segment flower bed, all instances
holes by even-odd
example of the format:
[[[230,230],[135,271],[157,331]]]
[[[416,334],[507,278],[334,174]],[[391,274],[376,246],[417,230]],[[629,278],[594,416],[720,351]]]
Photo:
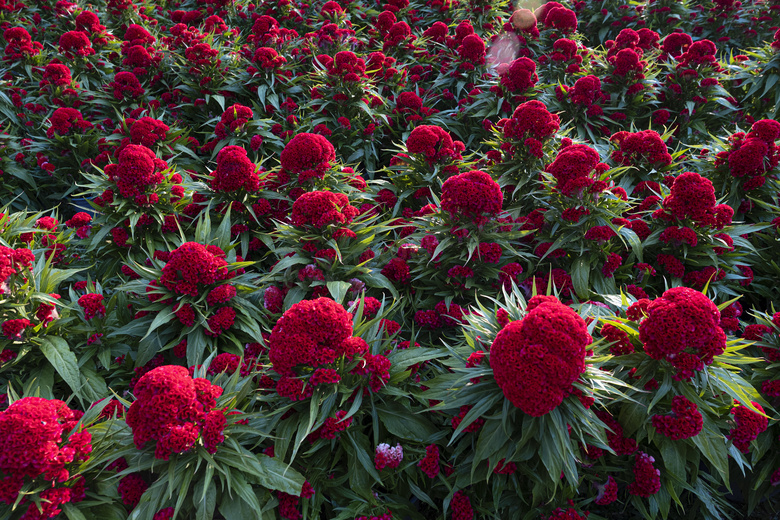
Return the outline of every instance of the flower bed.
[[[780,121],[780,3],[776,0],[729,1],[549,2],[528,10],[503,0],[193,1],[154,4],[107,0],[88,5],[45,0],[37,3],[0,2],[0,381],[0,517],[13,520],[322,519],[334,520],[455,519],[738,518],[770,503],[780,479],[778,407],[780,396],[780,266]]]

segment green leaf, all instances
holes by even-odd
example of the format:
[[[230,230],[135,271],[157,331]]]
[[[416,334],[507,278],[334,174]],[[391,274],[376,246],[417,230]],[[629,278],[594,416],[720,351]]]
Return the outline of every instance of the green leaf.
[[[331,281],[326,284],[329,291],[334,301],[338,303],[343,304],[345,298],[347,293],[352,286],[349,282],[337,281]]]
[[[85,365],[80,368],[82,381],[82,392],[85,399],[91,402],[94,402],[106,397],[110,394],[104,379],[94,370],[90,367]]]
[[[587,299],[589,291],[588,283],[590,274],[590,261],[588,257],[584,256],[581,256],[574,261],[572,271],[572,281],[573,287],[578,296],[583,299]]]
[[[259,470],[253,474],[257,477],[261,485],[268,489],[281,491],[293,495],[299,495],[304,484],[305,479],[299,472],[277,459],[262,455],[257,457],[256,461]]]
[[[198,493],[198,486],[196,486],[194,493],[194,497],[203,494],[203,499],[199,501],[195,504],[196,511],[195,520],[210,520],[213,518],[216,505],[216,495],[217,491],[213,481],[211,480],[204,480],[202,485],[206,487],[202,493]]]
[[[74,504],[70,503],[62,503],[62,509],[66,515],[69,520],[88,520],[84,515]]]
[[[81,379],[76,356],[70,349],[67,342],[63,338],[52,336],[43,337],[42,343],[40,347],[41,351],[62,378],[76,395],[81,399]]]
[[[403,409],[397,408],[392,408],[388,407],[376,409],[380,420],[391,434],[403,439],[412,440],[419,442],[427,442],[429,438],[436,434],[438,430],[427,420],[419,415]]]
[[[159,327],[167,323],[173,319],[175,315],[172,308],[167,308],[156,315],[145,335],[141,338],[142,340],[149,336],[153,332]]]

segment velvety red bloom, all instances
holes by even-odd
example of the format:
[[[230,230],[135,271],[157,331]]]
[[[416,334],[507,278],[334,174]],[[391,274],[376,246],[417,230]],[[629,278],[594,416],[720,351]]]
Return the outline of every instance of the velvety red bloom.
[[[253,110],[245,105],[235,104],[225,110],[215,128],[215,132],[219,139],[225,139],[228,135],[241,130],[253,116]]]
[[[460,156],[454,149],[454,143],[449,133],[439,126],[427,125],[419,125],[413,129],[406,141],[407,149],[409,153],[423,154],[429,163],[451,160]]]
[[[103,303],[103,295],[91,293],[83,295],[79,298],[78,303],[84,310],[85,315],[85,319],[89,320],[95,317],[105,317],[106,309]]]
[[[246,150],[239,146],[230,145],[221,149],[217,156],[217,166],[212,174],[211,187],[214,191],[227,192],[234,192],[242,189],[252,193],[258,191],[260,183],[256,165],[248,158]]]
[[[186,368],[178,366],[168,365],[156,368],[143,375],[138,381],[133,389],[136,399],[127,412],[126,421],[133,433],[134,443],[138,449],[142,449],[147,442],[156,441],[155,458],[166,460],[174,453],[182,453],[192,448],[200,435],[207,414],[214,409],[217,397],[223,392],[221,388],[204,379],[193,379]],[[212,438],[217,434],[211,431]]]
[[[33,42],[31,37],[27,30],[22,27],[12,27],[4,30],[3,37],[6,43],[4,61],[12,61],[23,60],[38,54],[43,48],[42,44],[38,42]]]
[[[69,31],[61,35],[59,39],[59,52],[63,54],[66,58],[72,59],[78,56],[83,57],[89,56],[95,54],[95,51],[88,36],[84,32],[78,31]]]
[[[418,462],[418,465],[427,476],[432,479],[436,477],[440,471],[439,460],[439,454],[438,445],[433,444],[426,447],[426,456]]]
[[[765,431],[768,427],[768,418],[755,412],[744,406],[737,404],[729,413],[734,416],[735,428],[731,429],[729,433],[728,438],[733,440],[733,444],[743,453],[749,453],[750,443],[757,438],[759,434]],[[764,414],[764,408],[758,403],[752,402],[753,406]]]
[[[608,342],[613,343],[610,347],[610,353],[616,356],[626,355],[634,352],[634,347],[627,333],[621,329],[609,324],[602,325],[601,334]]]
[[[683,396],[680,395],[673,397],[671,407],[672,415],[653,415],[651,422],[658,432],[674,440],[681,440],[696,436],[700,433],[703,427],[703,418],[696,405]]]
[[[225,352],[225,353],[220,354],[211,361],[208,372],[210,374],[219,374],[223,372],[230,374],[238,370],[238,366],[242,359],[236,355]]]
[[[572,102],[577,105],[581,105],[589,108],[602,98],[601,83],[600,79],[596,76],[588,75],[577,80],[572,89],[569,90],[569,95]]]
[[[534,416],[544,415],[560,405],[567,391],[585,369],[585,347],[593,341],[584,322],[571,308],[560,303],[555,298],[536,296],[529,301],[530,312],[522,320],[511,322],[500,331],[493,342],[490,361],[496,381],[508,399],[525,413]]]
[[[208,329],[205,331],[206,335],[214,337],[218,336],[228,329],[233,326],[237,312],[231,307],[220,307],[208,320]]]
[[[312,441],[318,438],[332,439],[336,438],[339,433],[345,431],[353,422],[353,417],[345,418],[348,412],[345,410],[339,410],[334,417],[330,417],[326,419],[322,427],[311,434]]]
[[[610,253],[606,261],[602,267],[602,273],[605,278],[612,278],[614,273],[622,264],[623,259],[619,254],[615,253]]]
[[[452,417],[451,421],[451,425],[454,430],[458,428],[467,414],[474,407],[467,405],[465,405],[460,407],[458,415]],[[478,430],[484,425],[485,421],[483,418],[480,417],[476,419],[463,430],[464,433],[474,432]]]
[[[660,471],[653,466],[655,459],[643,452],[638,452],[635,457],[634,471],[635,481],[629,485],[628,489],[630,494],[643,497],[649,497],[659,492],[661,484]]]
[[[328,139],[320,134],[300,133],[295,136],[285,147],[280,156],[281,166],[286,172],[297,174],[300,182],[313,178],[323,178],[326,171],[331,167],[331,163],[335,161],[335,149]]]
[[[225,441],[225,437],[223,433],[227,423],[225,415],[222,410],[212,410],[206,414],[203,423],[202,435],[204,446],[210,454],[216,453],[218,445]]]
[[[536,72],[536,63],[532,60],[524,56],[513,61],[504,69],[500,70],[500,82],[511,92],[522,93],[534,87],[538,79]]]
[[[445,181],[442,188],[441,201],[441,208],[448,212],[453,220],[458,220],[462,217],[473,220],[476,224],[482,224],[489,218],[495,217],[502,210],[503,196],[500,186],[492,178],[489,174],[478,170],[473,170],[468,172],[453,176]]]
[[[121,196],[127,198],[133,198],[145,191],[146,187],[154,186],[161,183],[165,176],[160,172],[168,167],[166,162],[157,158],[153,151],[143,145],[128,144],[119,154],[117,163],[106,165],[105,174],[116,182]]]
[[[707,65],[719,68],[717,60],[715,56],[717,49],[714,43],[707,39],[694,42],[678,57],[678,68],[694,67],[700,65]]]
[[[660,241],[667,244],[672,244],[675,248],[679,248],[682,244],[686,244],[690,247],[695,247],[698,243],[698,238],[695,231],[688,227],[669,227],[663,231],[659,237]]]
[[[324,191],[314,191],[302,194],[293,204],[291,218],[293,225],[298,226],[310,226],[321,228],[333,224],[349,224],[358,213],[358,209],[350,205],[346,194]]]
[[[389,371],[391,367],[391,362],[385,357],[381,355],[375,355],[367,352],[363,354],[364,359],[364,363],[356,367],[351,373],[368,376],[369,388],[374,392],[378,392],[386,385],[390,378]],[[387,333],[392,336],[395,333],[387,328]],[[389,320],[383,320],[384,323]]]
[[[673,32],[666,36],[662,44],[662,51],[672,57],[676,58],[683,54],[683,53],[693,42],[693,41],[690,35],[683,33],[675,33]]]
[[[332,364],[340,357],[346,354],[348,346],[345,341],[352,336],[352,315],[339,304],[328,298],[319,298],[315,300],[304,300],[294,305],[278,320],[271,333],[269,344],[269,358],[275,371],[282,375],[295,375],[294,368],[300,365],[315,367]]]
[[[129,129],[130,137],[132,143],[142,145],[146,147],[152,147],[158,142],[167,140],[167,133],[171,128],[161,121],[150,117],[143,117],[133,122]]]
[[[593,149],[586,145],[579,144],[569,146],[562,149],[554,161],[547,167],[547,171],[553,175],[557,182],[555,187],[567,196],[573,196],[596,181],[589,176],[599,161],[599,154]]]
[[[72,80],[70,69],[66,65],[59,63],[50,63],[45,67],[42,79],[39,83],[40,88],[49,85],[54,87],[70,85]]]
[[[608,476],[607,482],[605,484],[597,486],[598,490],[598,494],[594,502],[598,505],[608,505],[617,500],[617,495],[618,487],[616,482],[612,476]]]
[[[688,218],[701,225],[711,224],[714,215],[715,201],[714,188],[710,180],[694,172],[686,172],[675,178],[671,190],[671,194],[663,199],[663,208],[675,218],[682,220]]]
[[[507,120],[503,127],[503,133],[505,138],[510,139],[523,140],[529,137],[542,142],[553,136],[560,129],[560,118],[555,114],[551,114],[542,102],[535,100],[531,100],[518,106],[513,113],[511,119]]]
[[[450,505],[452,512],[452,520],[473,520],[474,514],[470,500],[465,494],[460,491],[454,492]]]
[[[76,109],[67,107],[61,107],[56,109],[50,118],[51,125],[47,130],[47,137],[52,138],[55,134],[60,135],[68,134],[72,132],[81,133],[85,130],[90,128],[94,125],[84,119],[80,111]]]
[[[397,283],[406,283],[411,280],[409,266],[403,259],[396,257],[389,261],[387,265],[381,270],[381,274],[388,278],[390,280]]]
[[[380,443],[375,450],[375,468],[380,471],[386,467],[394,469],[399,466],[403,459],[403,449],[399,443],[395,448],[386,443]]]
[[[139,473],[131,473],[121,479],[118,485],[118,491],[122,499],[123,504],[129,508],[132,509],[136,507],[140,501],[142,494],[148,489],[148,485]]]
[[[145,90],[141,85],[137,77],[134,73],[126,71],[122,71],[115,74],[114,81],[109,83],[107,87],[113,90],[114,99],[122,101],[125,97],[133,99],[137,98],[145,94]]]
[[[167,507],[158,511],[154,516],[152,520],[172,520],[174,516],[175,512],[175,508],[171,507]]]
[[[163,268],[160,283],[169,290],[179,294],[184,294],[192,296],[197,296],[204,286],[214,284],[228,277],[227,262],[223,259],[224,253],[218,256],[207,247],[194,242],[188,242],[171,252],[169,259]]]
[[[617,145],[618,150],[612,152],[611,159],[622,165],[647,166],[656,168],[667,166],[672,163],[672,157],[668,152],[666,144],[658,133],[652,130],[647,130],[633,133],[623,131],[612,134],[610,141]]]
[[[2,329],[3,335],[10,339],[21,339],[23,333],[25,329],[32,326],[32,323],[26,319],[15,319],[11,320],[6,320],[2,325]]]
[[[88,459],[91,451],[91,435],[87,432],[76,432],[71,434],[67,442],[63,442],[64,438],[74,429],[83,414],[70,409],[64,402],[57,400],[49,400],[37,397],[25,397],[14,402],[4,411],[0,413],[0,471],[6,478],[2,480],[0,499],[11,505],[17,497],[22,480],[26,477],[32,479],[44,476],[45,480],[63,482],[69,479],[70,475],[65,466],[71,463]]]
[[[553,7],[552,9],[548,9],[543,22],[545,26],[554,28],[560,31],[564,34],[568,34],[576,31],[578,24],[577,18],[575,12],[569,9],[562,7]]]
[[[473,65],[481,65],[485,63],[486,48],[484,42],[481,37],[475,34],[471,34],[462,39],[462,43],[458,48],[458,55],[460,59],[466,63]]]
[[[714,356],[722,354],[726,346],[726,336],[720,325],[720,313],[714,303],[706,296],[690,288],[678,287],[665,291],[662,296],[652,301],[647,308],[648,317],[639,325],[640,339],[644,345],[646,353],[654,359],[666,359],[672,362],[675,357],[685,351],[695,355],[706,365],[712,363]]]

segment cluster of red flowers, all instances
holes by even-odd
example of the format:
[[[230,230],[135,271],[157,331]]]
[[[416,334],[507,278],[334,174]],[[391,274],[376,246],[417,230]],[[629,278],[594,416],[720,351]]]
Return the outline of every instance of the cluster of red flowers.
[[[350,204],[346,194],[327,191],[304,192],[293,204],[290,220],[294,226],[310,226],[318,228],[322,228],[332,224],[337,225],[349,225],[358,214],[359,210]]]
[[[214,191],[223,192],[231,192],[242,190],[253,193],[259,190],[260,183],[256,165],[248,158],[246,150],[239,146],[230,145],[221,149],[217,156],[217,166],[212,174],[211,187]]]
[[[163,268],[159,283],[171,291],[182,295],[196,296],[208,286],[230,278],[224,252],[216,246],[206,246],[193,242],[187,242],[171,252],[167,259],[166,264]]]
[[[614,502],[617,498],[618,485],[612,476],[608,476],[607,482],[605,484],[597,486],[598,490],[598,494],[594,502],[596,505],[608,505]]]
[[[674,440],[681,440],[696,436],[700,433],[703,427],[703,418],[696,404],[691,402],[683,396],[680,395],[673,397],[671,405],[672,415],[653,415],[651,421],[653,426],[660,433]]]
[[[548,413],[561,404],[566,393],[585,370],[585,347],[592,342],[584,320],[569,307],[562,304],[555,297],[535,296],[528,303],[527,309],[528,313],[522,320],[511,322],[500,331],[492,344],[490,362],[497,383],[506,397],[517,407],[529,415],[540,416]]]
[[[66,65],[59,63],[50,63],[45,67],[42,79],[39,83],[39,87],[43,88],[50,84],[53,87],[69,86],[72,81],[71,71]]]
[[[112,180],[116,182],[120,195],[125,198],[136,198],[148,187],[153,187],[163,182],[164,177],[161,172],[168,167],[166,162],[157,158],[154,152],[143,145],[129,144],[118,154],[118,163],[106,165],[104,172]],[[153,194],[148,197],[139,197],[152,202],[156,202],[157,194]]]
[[[315,300],[304,300],[294,305],[278,320],[271,333],[269,344],[269,358],[275,371],[281,375],[295,376],[294,368],[300,365],[315,367],[332,364],[340,357],[346,355],[353,356],[355,346],[360,339],[352,337],[352,315],[339,304],[328,298],[319,298]]]
[[[780,137],[780,122],[769,119],[754,122],[748,134],[741,132],[732,135],[729,140],[730,148],[717,154],[715,165],[727,167],[731,176],[742,180],[746,192],[764,185],[767,177],[780,161],[780,148],[774,144]]]
[[[613,343],[610,347],[610,353],[616,356],[627,355],[633,353],[635,349],[627,333],[623,330],[609,324],[606,324],[602,326],[600,333],[608,342]]]
[[[52,518],[60,512],[59,506],[64,503],[83,499],[83,487],[77,492],[77,486],[56,488],[57,483],[63,483],[72,478],[66,466],[88,459],[92,450],[90,432],[74,430],[83,413],[70,409],[64,402],[36,397],[27,397],[14,402],[4,411],[0,413],[0,479],[0,501],[13,506],[26,479],[34,480],[41,478],[51,486],[40,494],[40,498],[50,503],[43,502],[44,513],[39,517],[36,503],[30,503],[24,518]]]
[[[446,180],[442,186],[441,203],[442,209],[450,213],[451,218],[456,221],[465,218],[480,226],[490,219],[497,216],[502,209],[503,199],[503,194],[499,185],[489,174],[479,170],[473,170],[468,172],[453,176]]]
[[[556,29],[564,34],[569,34],[575,32],[578,26],[578,21],[575,12],[560,5],[549,8],[549,3],[547,3],[548,8],[543,11],[543,16],[539,16],[539,22],[550,28]]]
[[[742,405],[736,404],[729,413],[734,416],[736,427],[730,430],[728,438],[733,440],[733,444],[743,453],[749,453],[750,443],[757,438],[759,434],[765,431],[768,427],[768,417],[762,415],[764,412],[763,406],[753,401],[752,404],[761,414],[757,413]]]
[[[653,218],[684,220],[688,219],[701,226],[720,228],[730,224],[733,210],[725,205],[716,205],[713,183],[708,179],[694,172],[685,172],[674,179],[671,189],[671,193],[663,199],[662,208],[653,212]]]
[[[115,73],[114,81],[110,82],[107,86],[113,93],[114,98],[118,101],[123,101],[125,98],[134,99],[138,98],[144,95],[146,91],[142,86],[137,76],[133,72],[123,71]]]
[[[439,458],[439,452],[438,445],[433,444],[426,447],[426,454],[424,458],[420,460],[417,464],[428,477],[432,479],[436,477],[440,471]]]
[[[597,181],[590,175],[599,163],[599,155],[597,151],[584,144],[577,144],[564,147],[558,154],[555,160],[548,166],[546,171],[552,174],[556,180],[555,188],[561,191],[564,195],[576,197],[586,189],[591,187]]]
[[[469,497],[460,491],[454,492],[454,494],[450,503],[450,507],[452,508],[452,520],[473,520],[474,514]]]
[[[328,139],[320,134],[300,133],[291,139],[282,152],[280,158],[281,166],[285,172],[297,175],[299,184],[313,178],[324,179],[325,172],[331,167],[331,163],[335,161],[335,149]]]
[[[38,54],[44,48],[40,42],[33,42],[31,36],[22,26],[4,29],[3,37],[6,43],[4,54],[4,61],[11,62],[22,61]]]
[[[0,245],[0,295],[5,293],[8,288],[7,282],[11,275],[20,273],[20,268],[30,268],[34,259],[34,254],[28,249],[24,248],[14,249]]]
[[[613,161],[621,165],[643,166],[653,168],[660,168],[671,164],[672,158],[668,152],[666,144],[658,133],[652,130],[646,130],[634,133],[623,131],[613,134],[610,139],[618,148],[610,154]]]
[[[55,135],[65,135],[74,132],[80,133],[88,129],[93,127],[92,123],[84,119],[82,114],[78,109],[66,107],[61,107],[56,109],[50,118],[50,122],[51,126],[47,129],[47,137],[51,138]]]
[[[219,121],[215,127],[215,133],[219,139],[225,139],[231,133],[235,133],[243,128],[253,116],[253,112],[251,108],[238,104],[234,104],[226,109],[223,113]]]
[[[634,471],[635,481],[629,485],[628,489],[630,494],[642,497],[649,497],[659,492],[661,486],[660,471],[653,466],[655,459],[644,452],[638,452],[635,457]]]
[[[461,158],[460,153],[464,148],[463,143],[453,141],[449,133],[439,126],[427,125],[419,125],[413,129],[406,141],[407,149],[409,153],[422,154],[430,164],[441,162],[447,162]]]
[[[665,291],[662,296],[650,302],[646,309],[647,318],[642,321],[639,328],[640,338],[648,355],[654,359],[665,359],[684,371],[693,359],[698,360],[695,370],[702,370],[704,365],[711,364],[714,356],[722,354],[726,347],[726,336],[720,325],[720,313],[715,305],[706,295],[687,287],[677,287]]]
[[[500,82],[508,91],[513,93],[522,94],[534,87],[539,78],[536,72],[536,63],[531,59],[524,57],[520,57],[511,62],[509,65],[501,65],[498,70],[500,77]]]
[[[542,157],[542,144],[555,134],[560,129],[560,118],[555,114],[551,114],[542,102],[535,100],[531,100],[518,106],[513,113],[511,119],[499,121],[498,125],[502,128],[504,139],[522,141],[534,156]]]
[[[597,116],[603,114],[603,110],[598,103],[608,96],[601,90],[601,81],[597,76],[588,75],[577,80],[571,89],[562,88],[560,95],[567,94],[572,103],[586,108],[588,117]]]
[[[275,49],[267,47],[260,47],[255,50],[252,59],[253,62],[264,70],[276,70],[282,67],[287,61],[284,57],[279,55]],[[250,67],[247,70],[250,74],[254,74],[258,72],[258,68]]]
[[[105,317],[106,309],[103,303],[103,295],[91,293],[81,296],[78,301],[78,305],[84,309],[85,319],[89,320],[95,317]]]
[[[147,442],[156,442],[155,457],[167,461],[171,454],[177,454],[189,451],[201,439],[206,449],[211,453],[216,453],[217,445],[224,441],[223,431],[226,424],[224,410],[216,409],[216,398],[222,394],[222,388],[205,379],[199,378],[193,379],[186,368],[179,366],[167,365],[153,369],[142,376],[133,389],[136,399],[127,411],[126,422],[132,431],[135,445],[138,449],[143,449]]]
[[[77,57],[86,57],[95,54],[95,50],[92,48],[92,44],[87,34],[81,31],[69,31],[61,35],[59,41],[59,52],[65,57],[69,59],[74,59]]]
[[[377,446],[375,452],[375,468],[380,471],[386,467],[391,468],[397,468],[403,460],[403,449],[399,443],[395,448],[386,443],[382,443]]]

